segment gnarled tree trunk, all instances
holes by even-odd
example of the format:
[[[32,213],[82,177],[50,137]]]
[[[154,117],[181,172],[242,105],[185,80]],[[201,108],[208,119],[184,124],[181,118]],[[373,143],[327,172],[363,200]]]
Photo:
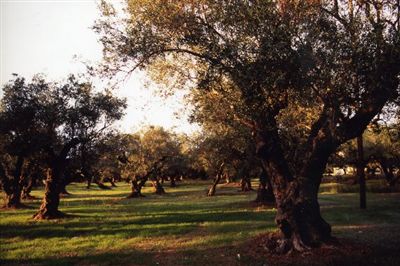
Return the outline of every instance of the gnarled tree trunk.
[[[131,192],[128,196],[127,198],[132,198],[145,197],[141,192],[141,190],[147,180],[142,179],[141,178],[139,183],[138,180],[136,176],[131,180]]]
[[[22,180],[21,180],[24,161],[24,156],[18,156],[12,176],[12,179],[8,176],[6,170],[2,167],[1,173],[2,171],[3,187],[6,195],[4,208],[11,208],[15,209],[25,207],[21,202]]]
[[[39,210],[33,217],[36,220],[61,218],[65,216],[65,214],[58,210],[60,199],[61,184],[67,162],[66,159],[69,152],[72,148],[80,143],[80,139],[73,139],[66,143],[63,148],[57,156],[54,151],[50,152],[52,156],[50,163],[50,169],[48,169],[47,173],[45,189],[45,195]]]
[[[282,239],[276,251],[284,253],[292,250],[303,251],[312,246],[318,245],[323,242],[331,241],[331,226],[321,217],[320,208],[317,198],[317,194],[312,187],[313,186],[303,184],[298,180],[290,182],[284,196],[279,193],[275,193],[277,209],[276,222],[282,234]]]
[[[21,194],[21,198],[27,200],[32,200],[37,198],[31,195],[30,194],[32,190],[36,183],[36,181],[38,178],[37,174],[32,174],[28,179],[27,183],[23,186]]]
[[[318,201],[318,192],[321,180],[326,164],[331,153],[336,147],[334,142],[330,138],[316,139],[312,150],[305,159],[305,163],[301,170],[294,177],[290,171],[279,143],[279,136],[277,130],[260,131],[257,137],[257,154],[262,161],[264,168],[270,177],[277,208],[276,222],[281,234],[281,238],[275,247],[275,251],[284,253],[292,250],[303,251],[316,244],[329,241],[331,238],[331,229],[329,224],[322,218]]]
[[[58,210],[60,199],[60,186],[59,181],[61,174],[61,165],[55,165],[55,166],[47,170],[47,174],[45,186],[45,195],[42,203],[39,210],[33,217],[36,220],[61,218],[65,216],[65,214]]]

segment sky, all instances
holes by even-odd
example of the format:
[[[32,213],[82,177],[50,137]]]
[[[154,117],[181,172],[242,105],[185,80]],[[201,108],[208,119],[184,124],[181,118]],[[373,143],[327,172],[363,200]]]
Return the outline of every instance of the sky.
[[[36,73],[43,73],[51,80],[61,80],[71,73],[83,72],[85,68],[81,61],[87,61],[96,62],[101,60],[101,45],[97,42],[98,36],[90,29],[99,14],[96,0],[0,0],[0,82],[1,86],[12,78],[12,73],[16,73],[29,79]],[[177,118],[176,114],[183,114],[186,109],[182,102],[183,94],[172,97],[166,100],[156,94],[152,86],[145,86],[148,80],[143,73],[135,73],[116,91],[116,95],[127,98],[128,106],[125,117],[118,123],[118,127],[125,132],[137,131],[142,125],[158,125],[181,132],[191,133],[198,128],[189,124],[185,117]]]

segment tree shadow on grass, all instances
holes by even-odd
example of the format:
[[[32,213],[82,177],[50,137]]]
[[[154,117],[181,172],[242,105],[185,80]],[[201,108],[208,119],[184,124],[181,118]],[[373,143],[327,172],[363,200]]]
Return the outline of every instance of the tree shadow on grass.
[[[1,238],[8,238],[21,237],[26,239],[65,237],[96,236],[121,234],[127,237],[134,237],[142,235],[143,230],[147,236],[171,235],[172,234],[179,235],[196,229],[201,224],[205,222],[212,223],[219,223],[226,222],[236,224],[245,223],[250,220],[254,222],[267,222],[269,219],[271,226],[273,223],[273,216],[269,216],[264,213],[256,213],[238,211],[234,212],[214,212],[194,213],[190,214],[182,212],[178,213],[170,213],[161,215],[143,216],[136,216],[119,220],[116,216],[111,219],[100,219],[96,220],[90,219],[65,220],[67,221],[59,220],[60,223],[48,222],[37,222],[21,224],[16,224],[0,225]],[[233,226],[230,227],[226,226],[226,231],[234,232],[238,230]],[[141,229],[144,225],[147,229]],[[150,230],[153,226],[155,230]]]
[[[274,255],[267,252],[263,247],[263,241],[265,236],[262,235],[246,241],[243,241],[234,245],[229,245],[212,248],[208,247],[200,249],[196,248],[180,249],[137,249],[134,244],[129,248],[118,250],[103,251],[85,255],[78,255],[73,253],[67,254],[48,254],[44,257],[33,259],[7,259],[0,261],[1,265],[90,265],[163,265],[167,266],[186,265],[196,266],[211,265],[216,265],[239,266],[250,265],[259,266],[263,265],[280,266],[296,265],[305,266],[323,266],[328,265],[332,266],[375,265],[385,265],[389,266],[400,265],[400,259],[398,256],[398,246],[385,247],[376,242],[377,245],[368,246],[363,243],[359,243],[355,242],[351,239],[340,239],[340,245],[333,248],[327,247],[312,250],[306,254],[294,253],[287,255]]]

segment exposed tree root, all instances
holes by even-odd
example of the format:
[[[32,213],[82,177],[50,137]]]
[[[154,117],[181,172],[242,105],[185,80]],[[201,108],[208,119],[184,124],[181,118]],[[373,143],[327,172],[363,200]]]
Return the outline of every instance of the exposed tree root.
[[[290,239],[283,238],[280,234],[276,233],[271,233],[267,238],[265,242],[265,248],[269,253],[274,254],[290,254],[294,252],[302,253],[305,255],[309,254],[315,248],[335,249],[339,245],[338,241],[334,238],[330,240],[313,245],[308,245],[303,242],[299,236],[294,236]]]

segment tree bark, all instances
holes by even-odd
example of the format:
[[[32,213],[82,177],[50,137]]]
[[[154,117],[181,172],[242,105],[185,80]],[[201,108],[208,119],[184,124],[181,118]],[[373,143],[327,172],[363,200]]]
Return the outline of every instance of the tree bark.
[[[145,197],[141,192],[142,187],[144,186],[145,182],[142,182],[142,179],[138,184],[138,181],[136,177],[134,177],[131,181],[131,192],[129,196],[126,198],[132,198]]]
[[[275,126],[272,129],[259,131],[256,137],[256,151],[263,164],[263,166],[271,180],[273,190],[276,201],[277,213],[275,221],[281,233],[281,239],[276,247],[275,251],[279,253],[285,253],[292,250],[303,251],[318,243],[329,241],[331,238],[331,230],[330,226],[321,216],[317,196],[321,179],[329,157],[333,150],[336,148],[333,142],[328,138],[314,139],[313,147],[303,167],[296,178],[292,175],[283,154],[280,144],[279,136]]]
[[[161,183],[160,183],[158,178],[154,178],[152,181],[153,186],[155,190],[155,194],[160,195],[164,194],[166,193]]]
[[[398,181],[400,177],[400,175],[396,178],[394,174],[394,167],[388,163],[386,158],[382,157],[377,159],[380,165],[380,167],[384,175],[387,182],[391,187],[395,186]]]
[[[47,174],[45,188],[45,195],[42,203],[39,210],[33,217],[35,220],[52,219],[61,218],[65,216],[65,214],[58,210],[60,199],[60,186],[59,181],[61,173],[60,172],[60,165],[57,165],[47,170]]]
[[[62,177],[61,179],[62,179],[60,183],[60,195],[65,196],[67,196],[71,194],[67,191],[66,187],[68,184],[68,180],[66,180],[66,177]]]
[[[36,181],[38,178],[37,174],[35,173],[28,178],[28,180],[27,184],[23,186],[21,196],[21,198],[27,200],[32,200],[37,198],[31,195],[30,194],[32,190],[36,183]]]
[[[24,157],[20,155],[17,159],[13,173],[12,178],[10,181],[4,168],[2,171],[4,173],[2,174],[3,178],[3,187],[6,194],[5,203],[4,208],[13,208],[11,209],[23,208],[24,206],[21,202],[22,180],[21,180],[24,161]]]
[[[263,170],[260,176],[259,181],[259,186],[257,192],[257,196],[255,200],[256,203],[267,204],[275,204],[275,198],[273,192],[271,183],[267,177],[267,173]]]
[[[363,138],[362,133],[361,135],[357,137],[357,155],[358,159],[357,166],[357,175],[359,183],[360,189],[359,193],[360,199],[360,208],[362,209],[366,209],[366,189],[365,170],[364,172],[365,164],[364,155],[363,142]]]
[[[47,174],[45,189],[45,195],[39,210],[33,217],[35,220],[50,219],[54,219],[61,218],[65,216],[65,214],[58,210],[60,199],[61,184],[66,165],[66,159],[69,152],[72,148],[80,143],[80,139],[73,139],[66,143],[63,148],[57,156],[54,151],[50,151],[53,157],[50,162],[50,169],[48,169]]]
[[[213,185],[212,185],[208,191],[207,196],[214,196],[216,191],[216,188],[220,181],[222,177],[224,165],[224,163],[221,163],[214,179]]]

